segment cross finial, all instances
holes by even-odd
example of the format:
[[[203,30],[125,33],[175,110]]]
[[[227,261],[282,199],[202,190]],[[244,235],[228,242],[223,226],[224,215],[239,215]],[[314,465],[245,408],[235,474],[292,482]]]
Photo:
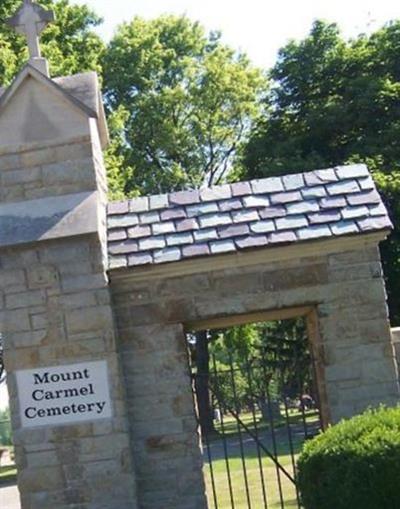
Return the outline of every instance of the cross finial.
[[[24,0],[24,3],[14,16],[7,21],[8,24],[15,29],[17,33],[25,35],[28,45],[30,57],[30,61],[29,62],[43,72],[47,69],[47,63],[41,56],[39,40],[39,36],[46,26],[55,19],[54,11],[48,11],[36,3],[32,0]]]

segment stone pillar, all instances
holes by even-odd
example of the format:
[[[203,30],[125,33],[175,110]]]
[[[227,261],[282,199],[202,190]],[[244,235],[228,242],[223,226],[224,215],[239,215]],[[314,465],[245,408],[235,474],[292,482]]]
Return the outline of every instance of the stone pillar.
[[[181,324],[149,324],[140,326],[133,329],[124,327],[121,310],[117,309],[117,319],[120,323],[120,340],[127,391],[134,457],[137,458],[138,500],[140,509],[206,509],[207,505],[202,467],[203,463],[195,414],[185,335]]]
[[[318,311],[322,345],[325,367],[325,383],[332,422],[360,413],[369,407],[374,407],[384,404],[391,406],[399,402],[399,391],[398,376],[386,302],[386,294],[378,247],[365,247],[362,249],[328,256],[328,276],[329,284],[326,288],[324,302],[318,306]]]
[[[124,390],[122,385],[106,269],[105,221],[106,183],[101,140],[104,136],[102,110],[92,111],[88,106],[98,103],[98,88],[93,74],[68,78],[67,90],[27,67],[0,100],[0,258],[1,320],[5,343],[5,359],[22,509],[136,509],[136,490],[130,449]],[[29,370],[58,367],[61,374],[65,366],[85,366],[92,361],[105,361],[111,402],[111,416],[98,420],[90,417],[79,422],[41,425],[38,418],[34,426],[27,426],[21,401],[25,389],[19,381],[20,373]],[[77,94],[84,89],[84,95],[72,96],[74,80]],[[47,386],[53,391],[57,385],[52,383]],[[51,399],[48,406],[53,407],[57,404]],[[8,134],[11,126],[13,130],[13,138]]]

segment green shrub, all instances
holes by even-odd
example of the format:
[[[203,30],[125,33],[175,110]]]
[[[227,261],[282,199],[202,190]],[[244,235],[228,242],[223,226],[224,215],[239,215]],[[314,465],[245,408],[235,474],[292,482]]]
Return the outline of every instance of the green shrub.
[[[370,410],[361,415],[335,425],[322,434],[306,444],[298,462],[298,480],[303,503],[306,509],[393,509],[400,508],[400,407],[387,409]]]

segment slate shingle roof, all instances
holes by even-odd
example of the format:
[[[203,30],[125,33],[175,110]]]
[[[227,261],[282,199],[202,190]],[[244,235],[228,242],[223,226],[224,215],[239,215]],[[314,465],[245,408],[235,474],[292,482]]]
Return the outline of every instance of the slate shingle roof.
[[[172,262],[191,258],[292,243],[388,229],[392,226],[386,210],[365,165],[351,165],[310,172],[250,181],[197,190],[142,197],[128,201],[110,203],[108,207],[108,231],[110,268],[129,267]]]

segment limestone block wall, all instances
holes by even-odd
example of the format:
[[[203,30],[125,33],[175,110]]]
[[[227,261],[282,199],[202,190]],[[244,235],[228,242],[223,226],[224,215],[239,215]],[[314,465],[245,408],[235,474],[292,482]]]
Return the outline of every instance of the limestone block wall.
[[[203,486],[198,470],[200,458],[193,447],[197,441],[185,348],[184,326],[191,322],[217,318],[306,305],[315,310],[317,321],[313,347],[325,378],[319,381],[332,422],[356,414],[368,406],[381,403],[393,404],[398,402],[399,393],[386,304],[386,298],[378,249],[375,245],[361,245],[341,253],[325,253],[316,247],[314,251],[322,254],[317,256],[298,256],[289,260],[260,262],[246,267],[237,265],[224,269],[212,268],[212,264],[198,265],[196,274],[186,269],[186,275],[169,275],[153,268],[148,271],[111,271],[111,285],[119,335],[119,347],[122,357],[132,435],[132,443],[137,469],[139,508],[144,509],[191,509],[204,507]]]
[[[0,327],[5,339],[5,355],[18,473],[22,509],[136,509],[136,488],[125,403],[125,397],[116,345],[115,330],[106,273],[105,210],[107,188],[101,148],[96,123],[89,119],[90,135],[74,137],[73,133],[64,140],[40,142],[4,149],[0,154],[0,212],[2,227],[0,242]],[[19,370],[68,365],[97,360],[107,360],[113,415],[111,419],[73,424],[27,428],[21,426],[16,374]],[[50,211],[53,203],[69,202],[83,193],[93,194],[89,205],[80,212],[70,212],[71,221]],[[34,230],[31,243],[17,244],[27,237],[26,229]],[[51,240],[41,239],[47,228],[55,230]],[[36,219],[34,207],[41,207],[41,214]],[[57,226],[57,221],[64,221],[62,229]],[[50,217],[46,219],[46,206]]]
[[[124,399],[124,394],[116,351],[113,319],[107,280],[104,273],[102,256],[97,235],[73,239],[66,239],[0,251],[0,274],[2,331],[5,337],[5,355],[18,470],[18,479],[23,509],[129,509],[135,509],[135,488]],[[114,415],[112,419],[57,427],[21,428],[15,371],[44,366],[58,366],[101,359],[107,359]]]
[[[0,203],[5,203],[31,200],[50,196],[54,197],[97,189],[97,184],[101,182],[101,189],[106,190],[105,177],[96,160],[101,157],[101,150],[96,150],[94,138],[88,136],[84,136],[77,139],[73,139],[63,143],[28,145],[14,152],[0,152]],[[94,172],[94,167],[99,168]]]

